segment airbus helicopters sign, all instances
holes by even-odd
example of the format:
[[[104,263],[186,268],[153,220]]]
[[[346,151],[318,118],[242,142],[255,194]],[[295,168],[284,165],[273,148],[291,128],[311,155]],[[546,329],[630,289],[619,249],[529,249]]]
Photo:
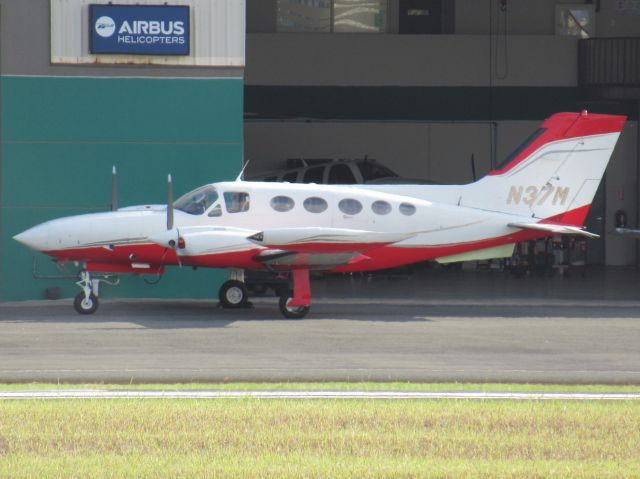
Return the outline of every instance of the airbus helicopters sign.
[[[91,4],[90,9],[90,53],[95,54],[173,55],[189,55],[190,34],[189,11],[189,6],[178,6],[156,5],[150,6],[136,5]]]

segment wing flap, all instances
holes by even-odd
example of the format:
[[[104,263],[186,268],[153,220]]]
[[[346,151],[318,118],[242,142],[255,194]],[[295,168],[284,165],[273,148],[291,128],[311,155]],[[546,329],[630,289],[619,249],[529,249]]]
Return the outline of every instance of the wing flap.
[[[314,270],[325,270],[344,265],[351,264],[369,259],[369,258],[357,252],[337,253],[304,253],[292,251],[274,250],[264,250],[254,257],[255,260],[262,263],[271,268],[278,270],[288,270],[294,268],[304,268]]]

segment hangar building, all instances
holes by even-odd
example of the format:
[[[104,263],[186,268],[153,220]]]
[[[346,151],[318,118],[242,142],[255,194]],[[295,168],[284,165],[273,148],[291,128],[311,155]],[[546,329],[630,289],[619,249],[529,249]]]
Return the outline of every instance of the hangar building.
[[[65,297],[76,293],[71,281],[35,280],[33,275],[51,277],[63,274],[41,255],[33,264],[33,253],[11,240],[14,234],[49,218],[110,209],[111,165],[118,166],[120,205],[165,202],[166,173],[173,173],[177,195],[203,183],[236,177],[245,155],[251,173],[280,168],[291,158],[374,158],[404,176],[444,183],[469,182],[474,177],[470,159],[473,154],[477,177],[487,173],[553,112],[587,109],[594,112],[626,114],[629,118],[589,220],[589,229],[603,236],[588,246],[590,264],[633,265],[639,261],[635,241],[614,235],[615,213],[623,209],[631,226],[639,225],[640,3],[633,0],[598,0],[564,3],[554,0],[248,0],[109,1],[105,0],[0,0],[0,300],[41,298],[46,287],[60,287]],[[133,50],[115,50],[100,39],[110,36],[109,23],[99,22],[100,7],[111,4],[114,8],[165,7],[188,17],[188,35],[150,51],[134,25],[122,32]],[[116,293],[105,291],[105,295],[212,298],[226,272],[172,270],[153,288],[140,277],[125,277]]]
[[[278,169],[288,158],[373,158],[395,170],[400,176],[425,179],[440,183],[466,183],[473,179],[470,157],[473,153],[478,177],[486,174],[536,129],[540,122],[555,112],[588,110],[592,112],[626,114],[629,118],[604,180],[604,189],[593,206],[587,227],[603,237],[588,242],[588,261],[593,264],[630,265],[637,263],[636,242],[613,234],[616,211],[624,209],[630,226],[638,225],[638,116],[640,109],[640,2],[634,1],[596,0],[564,3],[558,0],[328,0],[316,1],[280,0],[247,0],[247,65],[245,73],[245,152],[251,171]]]

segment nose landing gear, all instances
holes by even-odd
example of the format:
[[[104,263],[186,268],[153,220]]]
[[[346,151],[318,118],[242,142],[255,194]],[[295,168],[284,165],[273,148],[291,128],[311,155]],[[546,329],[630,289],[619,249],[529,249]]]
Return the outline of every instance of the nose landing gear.
[[[80,280],[76,284],[83,290],[74,298],[74,309],[80,314],[91,314],[95,312],[99,305],[98,297],[99,291],[99,279],[91,279],[89,271],[84,270],[80,272]]]
[[[85,270],[80,272],[80,280],[76,284],[83,290],[74,297],[74,309],[80,314],[92,314],[98,309],[99,303],[98,297],[99,293],[100,282],[104,282],[109,285],[114,286],[118,284],[120,280],[113,281],[109,281],[106,276],[103,278],[92,278],[89,272]]]

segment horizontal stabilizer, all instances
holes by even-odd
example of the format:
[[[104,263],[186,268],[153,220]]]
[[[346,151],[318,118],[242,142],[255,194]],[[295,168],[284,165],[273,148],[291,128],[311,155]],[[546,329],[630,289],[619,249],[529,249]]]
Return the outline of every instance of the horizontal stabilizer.
[[[414,234],[392,232],[388,233],[363,230],[336,228],[308,227],[298,228],[279,228],[262,231],[248,237],[249,240],[261,245],[292,251],[323,252],[334,251],[359,251],[368,249],[375,246],[391,244],[414,236]]]
[[[563,235],[561,234],[579,235],[591,238],[598,238],[599,235],[589,232],[579,227],[568,225],[548,223],[530,223],[519,222],[515,223],[509,223],[508,226],[510,227],[540,231],[544,231],[552,234]]]
[[[634,228],[624,228],[620,227],[615,229],[615,233],[638,239],[640,239],[640,229]]]

